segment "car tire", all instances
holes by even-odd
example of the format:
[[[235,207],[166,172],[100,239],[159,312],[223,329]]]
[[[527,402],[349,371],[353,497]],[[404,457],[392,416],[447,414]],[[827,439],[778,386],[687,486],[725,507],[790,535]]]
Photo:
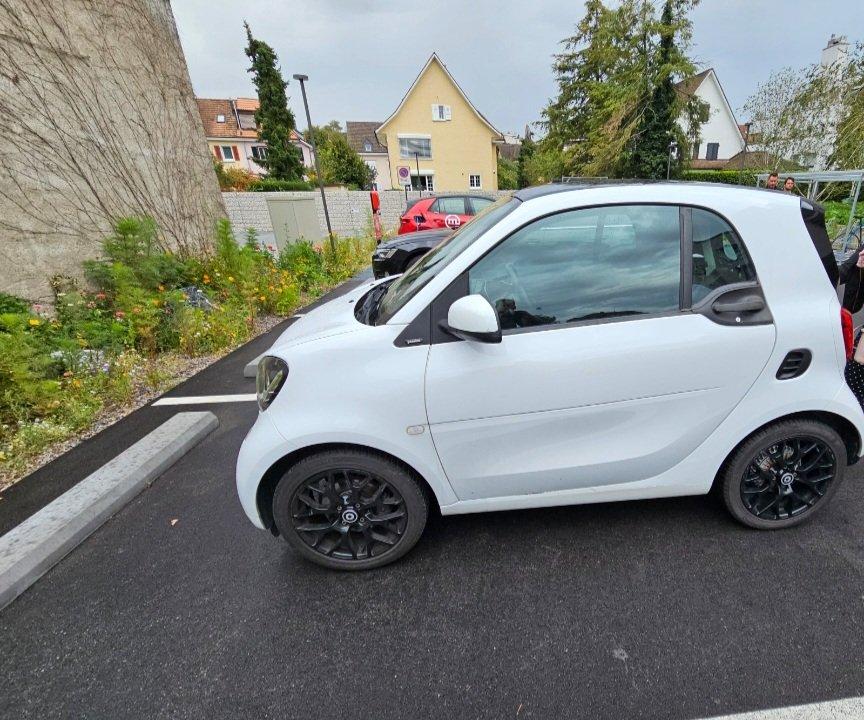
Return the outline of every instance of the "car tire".
[[[405,555],[419,540],[427,521],[429,503],[424,489],[410,471],[396,462],[372,452],[360,450],[333,450],[319,453],[305,458],[287,470],[277,485],[273,500],[273,517],[280,534],[301,556],[324,567],[340,570],[367,570],[391,563]]]
[[[755,432],[728,458],[718,477],[722,497],[729,512],[740,522],[752,528],[767,530],[788,528],[806,521],[830,502],[845,477],[847,453],[843,440],[833,428],[815,420],[801,419],[780,421]]]

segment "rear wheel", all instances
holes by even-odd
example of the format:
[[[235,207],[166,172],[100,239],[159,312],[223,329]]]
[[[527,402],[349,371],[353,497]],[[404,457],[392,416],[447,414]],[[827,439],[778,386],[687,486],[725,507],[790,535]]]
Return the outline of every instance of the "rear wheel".
[[[277,486],[273,502],[274,519],[280,533],[292,547],[309,560],[332,569],[349,570],[371,569],[393,562],[408,552],[416,543],[423,531],[428,514],[428,503],[424,492],[412,475],[397,463],[370,452],[347,450],[323,452],[306,458],[288,470]]]
[[[724,502],[732,515],[743,524],[760,529],[781,529],[802,523],[827,504],[836,492],[845,476],[846,450],[842,440],[833,428],[812,420],[790,420],[776,423],[754,434],[727,461],[720,478]]]

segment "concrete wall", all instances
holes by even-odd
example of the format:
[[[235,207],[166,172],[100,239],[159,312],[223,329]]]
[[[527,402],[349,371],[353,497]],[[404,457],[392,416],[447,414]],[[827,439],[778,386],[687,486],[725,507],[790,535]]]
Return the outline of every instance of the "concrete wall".
[[[151,215],[160,226],[162,247],[194,251],[212,243],[214,222],[225,213],[168,0],[55,0],[49,3],[26,0],[0,1],[0,35],[4,51],[0,79],[0,136],[4,137],[0,172],[0,290],[42,301],[51,299],[49,280],[55,274],[78,275],[83,259],[97,257],[114,218],[131,215]]]
[[[266,201],[267,195],[289,197],[314,197],[319,218],[321,237],[326,237],[326,226],[320,192],[300,192],[272,193],[240,192],[223,192],[223,199],[231,222],[237,234],[241,235],[250,226],[261,232],[273,232]],[[333,230],[336,234],[346,236],[360,235],[371,230],[371,212],[369,191],[325,190]],[[385,231],[394,233],[399,224],[399,218],[406,209],[405,191],[381,191],[381,222]],[[513,191],[494,191],[481,194],[497,198],[509,195]],[[409,192],[409,205],[418,199],[418,192]]]

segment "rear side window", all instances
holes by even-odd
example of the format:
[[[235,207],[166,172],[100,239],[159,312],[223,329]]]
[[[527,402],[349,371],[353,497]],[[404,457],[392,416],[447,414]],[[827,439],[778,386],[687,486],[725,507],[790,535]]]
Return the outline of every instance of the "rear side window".
[[[478,213],[493,203],[494,201],[490,199],[476,197],[472,197],[470,201],[473,207],[473,213]]]
[[[680,271],[680,237],[679,208],[671,206],[634,205],[575,210],[542,218],[522,228],[498,245],[469,270],[469,292],[483,294],[496,310],[503,330],[625,316],[678,311],[679,305]]]
[[[466,209],[465,197],[454,196],[452,197],[441,197],[436,200],[431,209],[434,212],[445,214],[452,214],[463,215],[467,214]]]
[[[696,304],[717,288],[732,284],[756,280],[755,269],[741,242],[726,221],[710,211],[694,208],[692,212],[692,230],[693,252],[692,268],[693,280],[692,303]]]

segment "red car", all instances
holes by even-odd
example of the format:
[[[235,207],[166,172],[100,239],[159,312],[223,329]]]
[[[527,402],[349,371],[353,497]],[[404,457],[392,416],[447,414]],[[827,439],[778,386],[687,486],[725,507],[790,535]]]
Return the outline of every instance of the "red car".
[[[494,201],[488,197],[467,195],[448,195],[437,197],[426,197],[419,200],[409,207],[401,217],[398,234],[402,234],[422,230],[445,228],[457,229]]]

